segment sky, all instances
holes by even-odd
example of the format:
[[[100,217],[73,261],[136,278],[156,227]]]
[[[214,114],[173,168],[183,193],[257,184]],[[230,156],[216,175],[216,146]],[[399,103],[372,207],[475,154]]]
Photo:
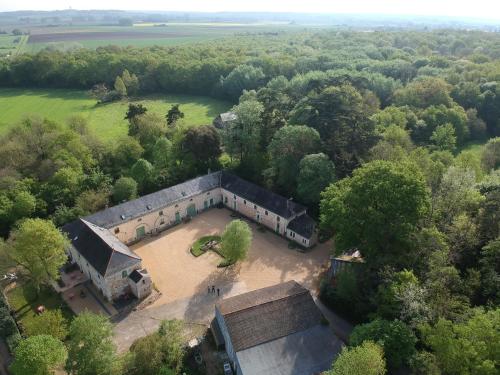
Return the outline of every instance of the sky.
[[[293,12],[326,13],[358,13],[381,14],[432,15],[481,18],[500,20],[500,0],[305,0],[202,0],[184,0],[180,1],[166,0],[143,0],[139,1],[123,0],[0,0],[0,11],[25,10],[50,10],[71,8],[76,9],[110,9],[133,10],[190,11],[216,12],[223,11]]]

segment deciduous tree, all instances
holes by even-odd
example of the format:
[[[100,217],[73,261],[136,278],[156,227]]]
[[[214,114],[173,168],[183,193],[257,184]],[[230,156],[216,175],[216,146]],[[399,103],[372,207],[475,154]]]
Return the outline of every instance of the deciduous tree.
[[[367,341],[356,347],[348,348],[344,348],[333,364],[332,368],[328,373],[328,375],[382,375],[386,374],[386,366],[383,349],[378,345],[372,342]]]
[[[252,234],[248,224],[240,220],[234,220],[227,225],[221,239],[221,252],[228,261],[228,262],[233,263],[239,260],[243,260],[246,256],[247,252],[250,247],[252,239]]]

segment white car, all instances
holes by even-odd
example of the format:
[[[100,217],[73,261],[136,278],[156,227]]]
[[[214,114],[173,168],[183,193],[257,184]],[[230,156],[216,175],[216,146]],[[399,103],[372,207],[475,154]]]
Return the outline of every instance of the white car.
[[[224,374],[225,375],[233,375],[233,372],[229,363],[230,362],[226,362],[223,364]]]

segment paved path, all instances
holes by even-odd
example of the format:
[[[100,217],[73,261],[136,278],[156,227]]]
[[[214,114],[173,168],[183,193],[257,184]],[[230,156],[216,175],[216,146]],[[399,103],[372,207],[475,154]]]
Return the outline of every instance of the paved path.
[[[214,316],[214,312],[215,304],[218,298],[211,294],[206,293],[197,295],[192,298],[181,299],[176,301],[159,306],[155,306],[141,310],[132,312],[126,316],[119,319],[114,328],[114,339],[120,353],[129,349],[133,342],[139,338],[155,332],[159,327],[162,320],[169,319],[181,319],[187,322],[200,324],[209,325]],[[330,322],[330,326],[334,332],[342,341],[346,342],[353,328],[352,325],[327,308],[317,297],[313,297],[316,303],[322,312],[326,319]],[[248,290],[246,286],[242,281],[220,287],[222,291],[222,297],[226,298],[247,292]]]
[[[155,332],[159,327],[161,321],[167,319],[181,319],[187,322],[200,324],[209,325],[214,316],[214,312],[215,304],[218,299],[216,295],[206,293],[195,295],[194,297],[182,299],[158,306],[154,306],[141,310],[131,312],[126,317],[119,318],[114,328],[114,340],[118,348],[119,353],[127,350],[135,340],[142,337]],[[245,284],[241,282],[238,282],[220,287],[222,294],[220,298],[225,298],[247,292],[248,291]]]

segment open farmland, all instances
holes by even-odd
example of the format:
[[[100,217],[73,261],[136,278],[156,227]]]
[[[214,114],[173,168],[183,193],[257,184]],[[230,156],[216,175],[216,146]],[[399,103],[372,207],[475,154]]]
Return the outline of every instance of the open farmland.
[[[57,48],[62,50],[75,47],[94,48],[107,45],[128,46],[150,46],[155,45],[168,46],[205,41],[237,35],[256,33],[274,33],[285,31],[297,30],[299,26],[284,24],[267,24],[257,23],[253,24],[233,23],[175,23],[169,24],[140,23],[132,26],[96,26],[92,25],[84,26],[62,26],[54,27],[34,26],[29,28],[30,35],[27,44],[23,47],[23,52],[36,52],[47,47]]]
[[[34,115],[63,123],[70,117],[74,115],[80,115],[87,119],[92,130],[104,140],[109,140],[127,134],[127,122],[124,118],[128,105],[128,101],[123,101],[100,105],[96,105],[96,100],[90,97],[85,91],[65,90],[34,90],[12,89],[0,89],[0,134],[4,134],[10,127],[14,126],[27,116]],[[209,98],[183,95],[168,95],[164,96],[150,96],[137,101],[147,107],[149,111],[164,115],[173,104],[180,104],[180,108],[185,114],[183,121],[187,124],[199,125],[211,123],[214,117],[230,108],[230,104],[225,102]]]

